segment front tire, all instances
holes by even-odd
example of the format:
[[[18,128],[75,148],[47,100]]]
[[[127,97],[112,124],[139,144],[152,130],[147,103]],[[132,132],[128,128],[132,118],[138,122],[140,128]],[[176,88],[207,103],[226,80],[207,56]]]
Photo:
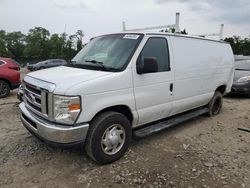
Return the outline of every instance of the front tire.
[[[209,110],[209,114],[210,118],[212,116],[218,115],[220,112],[222,107],[223,101],[223,97],[221,93],[222,92],[216,91],[215,92],[213,98],[211,100],[208,105]]]
[[[10,86],[9,85],[6,81],[0,80],[0,98],[4,98],[8,96],[10,92]]]
[[[113,162],[119,159],[124,155],[128,148],[131,140],[132,131],[130,121],[122,114],[117,112],[113,112],[105,112],[101,114],[94,118],[94,119],[91,123],[88,135],[86,142],[86,151],[89,156],[95,161],[101,164],[105,164]]]

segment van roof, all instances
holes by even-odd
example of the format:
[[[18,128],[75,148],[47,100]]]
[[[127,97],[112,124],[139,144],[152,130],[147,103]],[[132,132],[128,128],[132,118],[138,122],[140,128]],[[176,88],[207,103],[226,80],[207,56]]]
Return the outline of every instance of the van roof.
[[[137,34],[152,35],[170,36],[181,37],[189,38],[198,39],[204,40],[217,42],[229,44],[228,42],[221,40],[209,39],[202,37],[188,35],[176,33],[159,32],[141,31],[124,31],[126,32],[121,32],[119,33],[128,34]],[[111,33],[114,34],[119,34],[117,33]]]

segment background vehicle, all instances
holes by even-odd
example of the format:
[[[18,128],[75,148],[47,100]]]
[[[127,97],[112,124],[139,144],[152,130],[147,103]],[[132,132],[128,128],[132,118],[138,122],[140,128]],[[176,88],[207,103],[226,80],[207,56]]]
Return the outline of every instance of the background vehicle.
[[[222,97],[226,92],[230,92],[233,80],[234,64],[234,58],[230,45],[221,41],[207,40],[207,39],[167,33],[120,33],[100,36],[93,39],[73,58],[70,65],[53,68],[30,73],[24,78],[24,103],[20,103],[21,119],[25,127],[33,134],[39,138],[53,144],[73,145],[85,143],[87,153],[94,160],[100,163],[110,163],[122,157],[128,148],[132,136],[141,137],[152,134],[189,119],[206,113],[211,116],[219,114],[222,106]]]
[[[231,93],[244,94],[248,95],[250,98],[250,60],[240,60],[242,61],[237,61],[235,67],[234,81],[232,87]]]
[[[59,66],[65,65],[68,63],[65,60],[61,59],[47,59],[49,60],[39,62],[33,65],[31,66],[33,67],[29,67],[29,70],[34,70],[32,71],[39,70],[49,68]]]
[[[20,74],[19,69],[20,71],[20,66],[15,60],[8,58],[4,58],[0,57],[0,98],[3,98],[9,95],[11,89],[12,90],[18,88],[20,84]]]
[[[34,64],[28,63],[27,64],[27,70],[29,71],[33,71],[33,68]]]

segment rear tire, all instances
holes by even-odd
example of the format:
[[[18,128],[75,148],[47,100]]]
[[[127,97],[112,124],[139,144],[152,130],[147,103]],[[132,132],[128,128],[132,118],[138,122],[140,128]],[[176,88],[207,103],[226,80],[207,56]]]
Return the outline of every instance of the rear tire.
[[[131,140],[132,132],[130,121],[121,113],[113,112],[105,112],[101,114],[94,118],[94,119],[91,123],[86,142],[86,146],[85,148],[88,155],[95,161],[101,164],[105,164],[113,162],[119,159],[124,155],[128,148]]]
[[[222,107],[223,101],[223,97],[221,93],[219,91],[215,91],[213,98],[211,100],[208,105],[209,110],[209,114],[210,118],[212,116],[218,115],[220,112]]]
[[[10,92],[10,86],[9,85],[6,81],[0,80],[0,98],[4,98],[8,96]]]

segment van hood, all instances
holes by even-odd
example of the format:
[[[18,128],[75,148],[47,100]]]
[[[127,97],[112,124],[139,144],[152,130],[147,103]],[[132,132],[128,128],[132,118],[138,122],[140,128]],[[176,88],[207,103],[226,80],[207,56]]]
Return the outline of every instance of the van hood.
[[[96,70],[92,70],[62,66],[61,66],[53,68],[45,69],[29,73],[27,76],[47,82],[52,83],[56,85],[55,91],[59,94],[64,94],[67,89],[73,86],[83,82],[87,82],[87,81],[106,76],[112,74],[111,72],[100,71]]]

